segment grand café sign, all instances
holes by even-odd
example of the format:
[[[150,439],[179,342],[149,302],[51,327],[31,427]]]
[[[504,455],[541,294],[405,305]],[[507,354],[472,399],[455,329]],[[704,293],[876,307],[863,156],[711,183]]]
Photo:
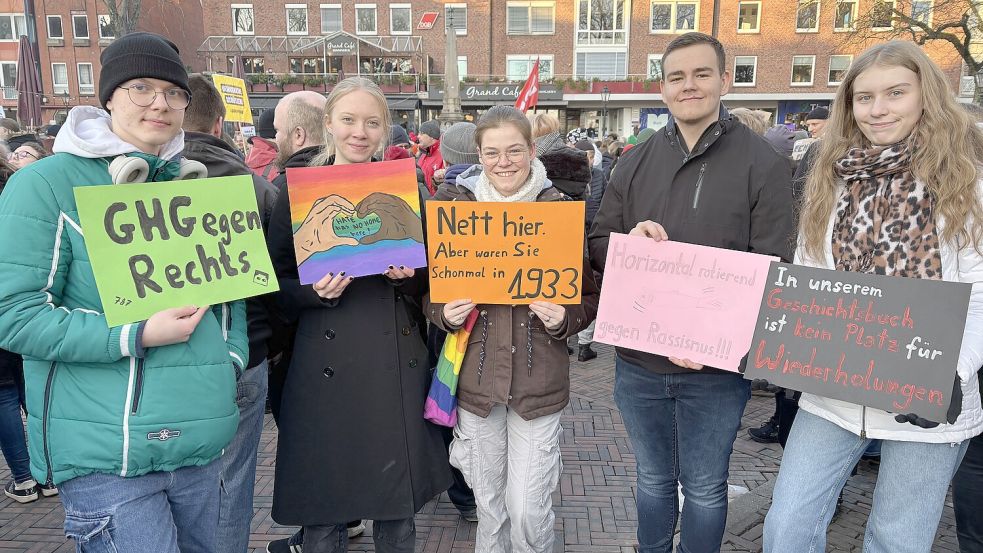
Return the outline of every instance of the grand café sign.
[[[485,103],[501,101],[514,101],[523,87],[523,83],[515,84],[469,84],[460,88],[460,96],[462,101]],[[563,94],[562,89],[552,84],[541,84],[539,91],[539,100],[562,100]],[[429,95],[430,99],[442,99],[445,91],[441,88],[436,90],[431,89]]]

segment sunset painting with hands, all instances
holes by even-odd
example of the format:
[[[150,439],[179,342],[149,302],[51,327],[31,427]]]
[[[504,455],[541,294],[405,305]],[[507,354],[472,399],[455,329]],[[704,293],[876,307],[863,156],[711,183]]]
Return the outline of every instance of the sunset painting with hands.
[[[306,168],[287,168],[287,186],[291,209],[291,219],[300,280],[302,284],[315,283],[328,273],[344,272],[355,277],[384,273],[390,265],[418,268],[427,265],[414,160],[410,159],[392,161]]]

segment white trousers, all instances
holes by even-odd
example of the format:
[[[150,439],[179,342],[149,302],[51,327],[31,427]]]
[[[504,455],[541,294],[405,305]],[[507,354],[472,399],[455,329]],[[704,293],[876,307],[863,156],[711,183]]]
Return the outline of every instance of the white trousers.
[[[551,553],[554,541],[554,514],[552,508],[552,493],[556,488],[562,467],[559,443],[561,429],[559,412],[527,421],[503,405],[496,405],[485,419],[461,409],[450,448],[450,463],[460,470],[475,495],[478,518],[476,553]]]

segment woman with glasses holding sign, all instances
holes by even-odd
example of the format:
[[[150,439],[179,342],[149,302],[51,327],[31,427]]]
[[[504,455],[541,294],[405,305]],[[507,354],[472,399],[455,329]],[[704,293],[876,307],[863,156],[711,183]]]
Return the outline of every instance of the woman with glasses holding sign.
[[[575,305],[558,305],[544,300],[525,305],[477,305],[465,298],[442,304],[426,302],[425,309],[431,322],[448,332],[460,329],[473,309],[479,312],[461,367],[458,385],[458,420],[450,450],[451,464],[460,469],[475,495],[478,518],[476,552],[530,551],[539,553],[552,551],[554,539],[551,495],[557,484],[561,468],[559,440],[561,411],[569,401],[569,360],[565,340],[585,328],[596,316],[599,293],[585,258],[581,277],[582,303]],[[547,179],[544,164],[537,158],[529,121],[522,112],[510,106],[494,106],[477,123],[475,138],[481,163],[459,174],[455,183],[440,186],[435,201],[548,202],[570,200]]]
[[[421,303],[427,284],[425,271],[392,265],[382,274],[354,278],[344,272],[329,273],[314,285],[301,285],[298,270],[299,249],[295,249],[288,190],[281,188],[271,216],[268,245],[280,285],[278,302],[297,328],[293,352],[282,395],[272,516],[280,524],[304,527],[301,535],[268,544],[270,553],[297,551],[302,536],[304,553],[342,553],[348,549],[347,521],[372,519],[375,550],[380,553],[413,553],[415,541],[414,513],[452,484],[441,434],[422,417],[429,379]],[[373,162],[390,134],[390,115],[384,94],[374,82],[353,76],[340,82],[327,97],[322,120],[327,141],[310,166],[361,164]],[[297,232],[307,233],[312,250],[323,251],[338,239],[332,228],[334,216],[308,218]],[[353,209],[363,217],[400,207],[379,200],[373,206],[370,194]],[[389,237],[397,237],[399,229],[382,227]],[[325,205],[323,214],[339,206]],[[274,123],[281,132],[279,113]],[[308,234],[304,225],[314,225]]]
[[[241,301],[219,306],[165,309],[142,322],[108,327],[79,223],[74,190],[83,186],[174,180],[203,170],[201,165],[179,159],[184,146],[182,122],[191,99],[185,67],[174,44],[156,34],[137,32],[121,37],[102,51],[99,99],[104,109],[86,106],[73,108],[53,147],[55,154],[19,169],[7,184],[0,205],[0,273],[0,347],[24,355],[31,471],[43,495],[53,495],[57,486],[65,511],[65,531],[81,551],[151,551],[161,553],[215,552],[220,495],[220,455],[237,430],[236,376],[247,357],[245,306]]]
[[[941,425],[907,413],[894,413],[804,393],[783,456],[772,505],[765,522],[764,549],[770,553],[825,551],[827,530],[839,492],[871,440],[882,440],[881,462],[862,550],[877,553],[924,553],[931,550],[950,482],[971,438],[983,430],[977,370],[983,363],[983,287],[983,209],[980,198],[983,169],[983,133],[956,102],[946,77],[915,43],[894,41],[871,47],[853,62],[838,90],[816,161],[807,181],[795,262],[807,266],[884,275],[974,283],[947,420]]]

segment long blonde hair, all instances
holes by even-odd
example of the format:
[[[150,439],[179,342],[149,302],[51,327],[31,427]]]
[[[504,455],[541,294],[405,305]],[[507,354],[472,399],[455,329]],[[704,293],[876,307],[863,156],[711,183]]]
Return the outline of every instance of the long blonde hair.
[[[377,84],[364,77],[353,76],[340,81],[327,96],[324,112],[324,144],[319,152],[310,162],[310,166],[321,166],[326,165],[335,152],[332,136],[327,131],[327,127],[331,120],[331,115],[339,100],[348,94],[360,90],[367,92],[375,98],[382,114],[382,128],[387,130],[380,144],[379,149],[384,151],[389,137],[388,129],[392,127],[392,119],[385,96]]]
[[[817,145],[820,149],[807,178],[800,220],[800,233],[807,255],[816,260],[824,259],[829,217],[835,208],[839,181],[833,165],[852,148],[871,146],[857,125],[852,109],[853,85],[858,76],[871,67],[905,67],[919,76],[923,111],[908,140],[912,151],[911,169],[915,177],[925,184],[934,201],[935,214],[945,220],[942,239],[960,248],[971,244],[979,251],[983,233],[983,213],[977,193],[977,185],[983,160],[983,133],[964,109],[958,105],[943,73],[917,45],[904,41],[890,41],[869,48],[855,60],[845,75],[830,109],[830,115],[823,137]]]

